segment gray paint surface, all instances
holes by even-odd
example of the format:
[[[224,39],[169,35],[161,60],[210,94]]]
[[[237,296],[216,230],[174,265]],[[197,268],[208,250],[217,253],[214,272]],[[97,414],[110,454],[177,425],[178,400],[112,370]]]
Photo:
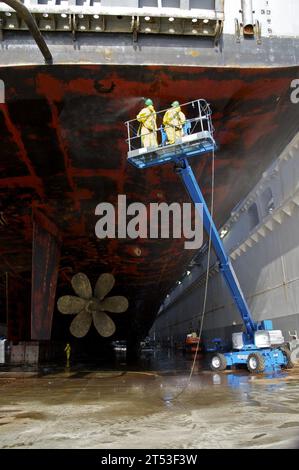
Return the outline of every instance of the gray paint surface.
[[[284,38],[276,39],[269,39],[265,38],[260,46],[246,41],[240,44],[236,43],[234,36],[226,35],[219,46],[215,46],[214,41],[210,39],[183,37],[139,36],[137,44],[133,44],[132,36],[127,34],[107,34],[100,36],[87,33],[78,33],[75,43],[70,33],[55,33],[55,35],[44,34],[55,64],[77,64],[81,63],[104,64],[148,65],[214,66],[239,67],[262,67],[295,66],[299,64],[299,39]],[[0,65],[12,65],[39,64],[43,63],[43,59],[33,39],[25,32],[14,33],[6,32],[4,41],[0,45]]]
[[[299,198],[299,136],[297,135],[279,158],[264,175],[258,184],[232,214],[232,220],[228,222],[229,232],[224,239],[224,243],[229,253],[238,252],[238,247],[244,247],[244,243],[250,235],[258,235],[258,241],[244,251],[240,250],[240,254],[234,257],[233,264],[255,320],[273,319],[274,328],[282,329],[286,339],[289,339],[289,331],[299,330]],[[186,334],[199,329],[203,302],[205,269],[195,268],[164,304],[163,308],[153,327],[151,334],[155,333],[156,338],[163,342],[183,342]],[[212,269],[212,275],[209,281],[207,306],[204,321],[204,338],[222,337],[229,343],[232,332],[243,330],[241,319],[220,273]],[[258,215],[258,226],[250,227],[248,210],[253,203],[257,205]],[[264,191],[271,189],[273,204],[267,214],[263,197]],[[262,229],[265,221],[271,228],[264,233]],[[206,260],[203,256],[202,262],[205,268]],[[280,222],[275,221],[280,219],[281,214],[285,214]],[[216,260],[212,255],[212,267]]]

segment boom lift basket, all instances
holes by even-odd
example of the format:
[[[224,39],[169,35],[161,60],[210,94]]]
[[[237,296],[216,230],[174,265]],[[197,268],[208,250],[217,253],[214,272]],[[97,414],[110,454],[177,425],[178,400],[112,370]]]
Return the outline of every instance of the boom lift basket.
[[[127,136],[128,152],[127,156],[129,163],[140,169],[167,163],[183,157],[190,157],[211,152],[216,146],[213,136],[213,129],[211,117],[211,110],[209,105],[204,99],[199,99],[180,105],[182,111],[186,116],[186,122],[183,127],[183,136],[176,139],[174,144],[167,144],[166,129],[161,123],[164,114],[167,110],[163,110],[156,113],[158,129],[155,132],[159,143],[157,147],[142,147],[141,138],[139,132],[140,124],[136,119],[125,122],[127,129]],[[149,134],[154,133],[149,130]]]

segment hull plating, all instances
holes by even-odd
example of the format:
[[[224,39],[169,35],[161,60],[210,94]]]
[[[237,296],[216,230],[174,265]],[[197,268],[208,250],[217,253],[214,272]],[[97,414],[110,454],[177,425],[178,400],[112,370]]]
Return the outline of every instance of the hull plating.
[[[70,293],[70,277],[79,271],[85,272],[94,283],[101,272],[110,271],[115,275],[119,293],[127,296],[130,302],[129,312],[118,321],[120,337],[130,333],[142,336],[152,324],[160,304],[169,289],[182,274],[195,253],[183,248],[184,240],[132,240],[128,239],[98,240],[95,235],[95,206],[104,201],[116,204],[118,194],[126,194],[129,202],[185,202],[189,200],[170,165],[141,171],[127,164],[124,121],[133,118],[140,108],[142,96],[151,96],[157,109],[165,108],[175,99],[186,102],[202,96],[212,105],[215,135],[219,148],[216,158],[215,214],[217,224],[221,225],[228,217],[234,206],[250,191],[263,172],[278,155],[299,129],[299,106],[290,103],[291,81],[299,75],[298,67],[273,69],[250,69],[150,66],[83,66],[69,66],[0,68],[0,74],[6,85],[6,104],[0,106],[0,209],[4,221],[0,229],[0,271],[24,276],[31,271],[33,226],[32,217],[36,211],[45,215],[58,228],[62,243],[58,282],[58,293]],[[210,158],[204,157],[192,163],[208,202],[210,197]],[[69,321],[54,311],[54,330],[66,331]]]

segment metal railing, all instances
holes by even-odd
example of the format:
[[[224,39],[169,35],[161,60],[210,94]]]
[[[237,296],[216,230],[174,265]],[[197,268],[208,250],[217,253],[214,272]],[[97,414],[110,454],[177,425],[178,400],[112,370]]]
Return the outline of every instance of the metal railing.
[[[213,139],[214,128],[212,124],[212,112],[209,104],[203,99],[198,99],[180,105],[181,110],[185,115],[186,119],[179,136],[175,132],[173,136],[175,141],[181,139],[182,136],[189,135],[201,132],[208,132]],[[153,135],[158,144],[158,145],[152,148],[163,148],[168,145],[167,138],[167,127],[174,127],[172,126],[162,125],[164,115],[169,108],[153,113],[156,118],[157,126],[156,130],[149,131],[141,136],[141,130],[142,124],[136,119],[130,120],[125,123],[127,130],[127,137],[126,141],[128,145],[128,151],[137,150],[143,147],[141,137]]]

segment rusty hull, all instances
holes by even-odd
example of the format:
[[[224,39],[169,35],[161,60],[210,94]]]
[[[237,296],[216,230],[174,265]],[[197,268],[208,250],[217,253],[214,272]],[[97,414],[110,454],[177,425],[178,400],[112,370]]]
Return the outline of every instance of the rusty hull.
[[[71,293],[70,280],[72,275],[80,271],[85,272],[93,283],[102,272],[111,272],[115,275],[118,293],[127,296],[131,304],[127,314],[115,316],[118,327],[118,336],[144,335],[152,324],[160,304],[167,292],[181,275],[194,255],[193,251],[183,249],[184,240],[160,240],[140,239],[98,240],[95,235],[96,216],[95,209],[98,203],[105,201],[116,204],[118,194],[126,194],[129,202],[183,202],[189,199],[170,165],[141,171],[127,164],[124,121],[134,118],[141,105],[142,96],[152,97],[157,109],[165,108],[175,99],[185,102],[201,97],[207,99],[211,105],[219,150],[216,156],[215,193],[215,213],[218,226],[225,222],[234,206],[246,195],[272,161],[277,157],[299,128],[299,106],[290,102],[290,83],[298,74],[298,67],[254,69],[152,66],[82,65],[1,67],[0,76],[6,86],[6,104],[0,105],[0,210],[5,222],[0,225],[0,271],[29,278],[32,266],[33,216],[37,211],[56,226],[62,241],[57,294]],[[41,305],[47,300],[41,293],[35,292],[35,283],[33,296],[38,304],[33,313],[40,330],[33,335],[47,336],[52,313]],[[205,156],[192,163],[205,196],[210,200],[210,158]],[[54,310],[54,331],[63,331],[66,336],[70,319],[64,319]],[[51,273],[45,269],[41,281],[50,283],[56,261],[54,259]],[[45,256],[41,251],[36,262]]]

